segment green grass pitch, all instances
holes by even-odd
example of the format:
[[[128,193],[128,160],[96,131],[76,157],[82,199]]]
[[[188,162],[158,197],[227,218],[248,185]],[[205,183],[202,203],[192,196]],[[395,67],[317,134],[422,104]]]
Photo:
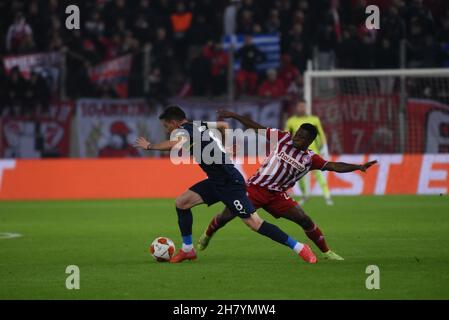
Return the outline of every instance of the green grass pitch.
[[[447,196],[387,196],[382,197],[336,197],[334,207],[327,207],[321,198],[312,198],[305,208],[325,233],[329,245],[347,260],[340,262],[319,260],[317,265],[307,265],[288,249],[253,232],[236,219],[218,233],[207,250],[199,253],[199,260],[175,265],[154,262],[147,250],[154,237],[163,236],[171,237],[179,248],[180,242],[173,200],[56,201],[52,202],[0,202],[0,232],[21,233],[22,237],[10,239],[0,239],[0,299],[431,299],[449,299],[449,202]],[[221,204],[209,208],[202,206],[194,209],[194,241],[198,238],[214,213],[221,209]],[[80,267],[81,290],[67,290],[65,286],[65,270],[67,265],[76,265]],[[264,212],[260,214],[269,221],[274,222],[298,240],[307,241],[300,227],[286,220],[276,220]],[[380,269],[380,290],[367,290],[365,286],[367,265],[377,265]]]

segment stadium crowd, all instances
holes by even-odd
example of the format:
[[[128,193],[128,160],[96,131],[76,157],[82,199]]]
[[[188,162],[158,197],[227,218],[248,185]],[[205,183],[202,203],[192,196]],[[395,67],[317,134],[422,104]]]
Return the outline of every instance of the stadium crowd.
[[[449,66],[449,2],[444,0],[386,0],[368,1],[381,8],[381,30],[366,30],[365,25],[367,0],[280,0],[266,1],[244,0],[240,1],[198,0],[173,1],[169,0],[91,0],[81,1],[49,0],[13,0],[0,2],[0,56],[67,49],[67,69],[66,92],[69,97],[116,97],[115,89],[106,85],[95,86],[90,83],[87,71],[88,67],[128,53],[134,54],[129,84],[129,96],[145,96],[143,82],[148,79],[150,91],[145,94],[159,101],[174,95],[191,95],[200,96],[221,95],[226,92],[229,57],[221,42],[223,34],[246,34],[245,44],[234,56],[241,61],[241,69],[235,74],[236,93],[268,97],[279,97],[289,94],[300,94],[302,87],[302,77],[308,59],[314,57],[321,68],[398,68],[401,39],[406,41],[408,67],[426,67]],[[49,89],[37,75],[25,81],[17,69],[7,73],[2,66],[0,70],[0,97],[3,105],[28,105],[34,103],[45,106],[49,99]],[[253,43],[249,35],[275,33],[280,35],[281,61],[279,70],[270,69],[262,75],[254,67],[265,58]],[[66,30],[65,25],[65,7],[71,4],[80,5],[81,30]],[[143,47],[151,45],[151,66],[149,74],[143,74]]]

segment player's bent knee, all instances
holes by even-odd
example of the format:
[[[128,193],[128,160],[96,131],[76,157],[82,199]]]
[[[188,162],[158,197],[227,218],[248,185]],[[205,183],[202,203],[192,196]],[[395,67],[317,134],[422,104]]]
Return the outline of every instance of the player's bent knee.
[[[178,197],[177,197],[175,201],[176,207],[183,210],[190,209],[190,202],[188,198],[183,195],[182,195]]]
[[[183,210],[191,209],[191,208],[204,202],[201,196],[198,194],[190,190],[189,190],[177,197],[175,201],[176,207]]]
[[[263,223],[264,221],[256,214],[258,213],[253,213],[249,218],[245,219],[243,219],[244,223],[254,231],[258,231],[260,227]]]

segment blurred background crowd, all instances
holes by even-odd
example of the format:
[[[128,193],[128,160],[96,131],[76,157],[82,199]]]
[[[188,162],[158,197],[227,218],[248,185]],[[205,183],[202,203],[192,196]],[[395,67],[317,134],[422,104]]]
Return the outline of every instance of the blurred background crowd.
[[[66,97],[73,99],[81,97],[117,97],[116,89],[106,84],[93,84],[88,77],[88,67],[130,53],[133,57],[129,81],[129,97],[146,97],[163,102],[170,96],[218,96],[226,94],[230,59],[228,51],[223,50],[222,39],[225,34],[245,34],[245,45],[234,53],[241,66],[234,78],[236,96],[247,95],[276,98],[291,94],[301,94],[304,73],[308,59],[315,59],[319,69],[346,68],[400,68],[400,45],[405,45],[406,67],[415,68],[449,66],[449,0],[381,0],[373,1],[359,0],[280,0],[264,1],[248,0],[236,1],[214,0],[138,0],[134,1],[116,0],[92,0],[78,1],[50,0],[14,0],[0,2],[0,53],[2,57],[21,54],[66,50]],[[50,99],[54,98],[48,84],[36,72],[25,79],[17,67],[7,73],[3,66],[0,70],[0,100],[2,106],[20,105],[24,114],[37,107],[45,111]],[[258,72],[255,66],[267,58],[251,41],[256,34],[280,34],[280,68]],[[81,30],[69,30],[65,29],[66,5],[78,4],[81,12]],[[366,14],[365,9],[368,4],[377,4],[381,10],[381,30],[368,30],[365,26]],[[148,74],[142,73],[145,48],[151,48],[151,60]],[[149,90],[145,90],[144,82],[149,83]]]

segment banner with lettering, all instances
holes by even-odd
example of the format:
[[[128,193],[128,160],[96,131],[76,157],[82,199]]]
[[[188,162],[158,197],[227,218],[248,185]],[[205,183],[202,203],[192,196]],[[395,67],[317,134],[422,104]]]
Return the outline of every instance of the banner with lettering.
[[[47,160],[0,160],[0,200],[18,200],[83,199],[117,199],[140,198],[174,198],[192,185],[205,178],[204,172],[195,164],[174,165],[168,158],[147,158],[145,159],[62,159],[57,161]],[[373,155],[346,155],[332,156],[330,160],[360,163],[373,159],[378,159],[378,165],[372,167],[367,173],[355,172],[340,174],[333,172],[325,172],[331,194],[336,195],[348,195],[439,194],[447,195],[449,191],[449,154],[391,154]],[[246,161],[239,169],[248,178],[261,164],[247,164],[251,161]],[[312,180],[311,187],[312,194],[317,195],[322,194],[318,183]]]
[[[158,118],[160,111],[159,107],[149,107],[144,99],[121,99],[113,100],[91,99],[83,99],[77,101],[77,116],[76,120],[78,133],[79,153],[81,157],[139,157],[144,155],[144,153],[135,149],[132,145],[138,136],[143,136],[153,142],[158,141],[165,136],[163,129]],[[154,151],[151,155],[155,155]]]
[[[407,152],[416,153],[449,153],[449,106],[432,100],[416,99],[409,99],[407,106]]]
[[[395,95],[387,96],[365,96],[341,95],[328,99],[321,98],[314,100],[313,113],[320,118],[327,137],[329,150],[332,154],[353,153],[390,153],[399,152],[398,116],[399,102],[399,97]]]
[[[74,108],[72,102],[62,102],[50,105],[49,111],[49,115],[36,115],[33,119],[22,117],[8,116],[2,119],[1,130],[0,158],[38,158],[61,157],[68,157],[70,152],[70,126]]]
[[[239,101],[231,103],[225,102],[185,100],[172,99],[171,103],[179,105],[184,109],[187,115],[188,119],[206,121],[217,121],[217,111],[220,109],[226,109],[249,117],[253,120],[267,127],[276,128],[283,128],[283,124],[281,122],[281,102],[273,100],[263,100],[247,102],[239,102]],[[244,142],[244,146],[240,146],[246,155],[251,156],[255,155],[257,148],[247,148],[248,145],[257,145],[257,135],[250,135],[245,138]],[[246,130],[247,128],[243,126],[240,122],[230,119],[226,119],[232,128]]]
[[[335,97],[314,99],[313,113],[320,118],[327,137],[329,150],[332,154],[393,153],[400,152],[400,131],[399,122],[400,104],[398,95],[378,96],[367,96],[342,95]],[[405,135],[405,153],[449,153],[449,106],[436,101],[419,99],[409,99],[406,104],[404,125]]]
[[[124,98],[128,97],[128,81],[131,69],[132,61],[132,56],[133,55],[129,54],[124,56],[113,59],[102,63],[89,69],[89,76],[92,82],[98,85],[107,84],[113,87],[120,98]]]
[[[40,53],[23,55],[7,56],[3,58],[3,62],[7,75],[14,67],[18,67],[25,79],[29,79],[31,72],[37,72],[44,78],[53,92],[56,92],[59,86],[59,80],[62,61],[62,54],[59,52],[50,52],[48,53]]]

